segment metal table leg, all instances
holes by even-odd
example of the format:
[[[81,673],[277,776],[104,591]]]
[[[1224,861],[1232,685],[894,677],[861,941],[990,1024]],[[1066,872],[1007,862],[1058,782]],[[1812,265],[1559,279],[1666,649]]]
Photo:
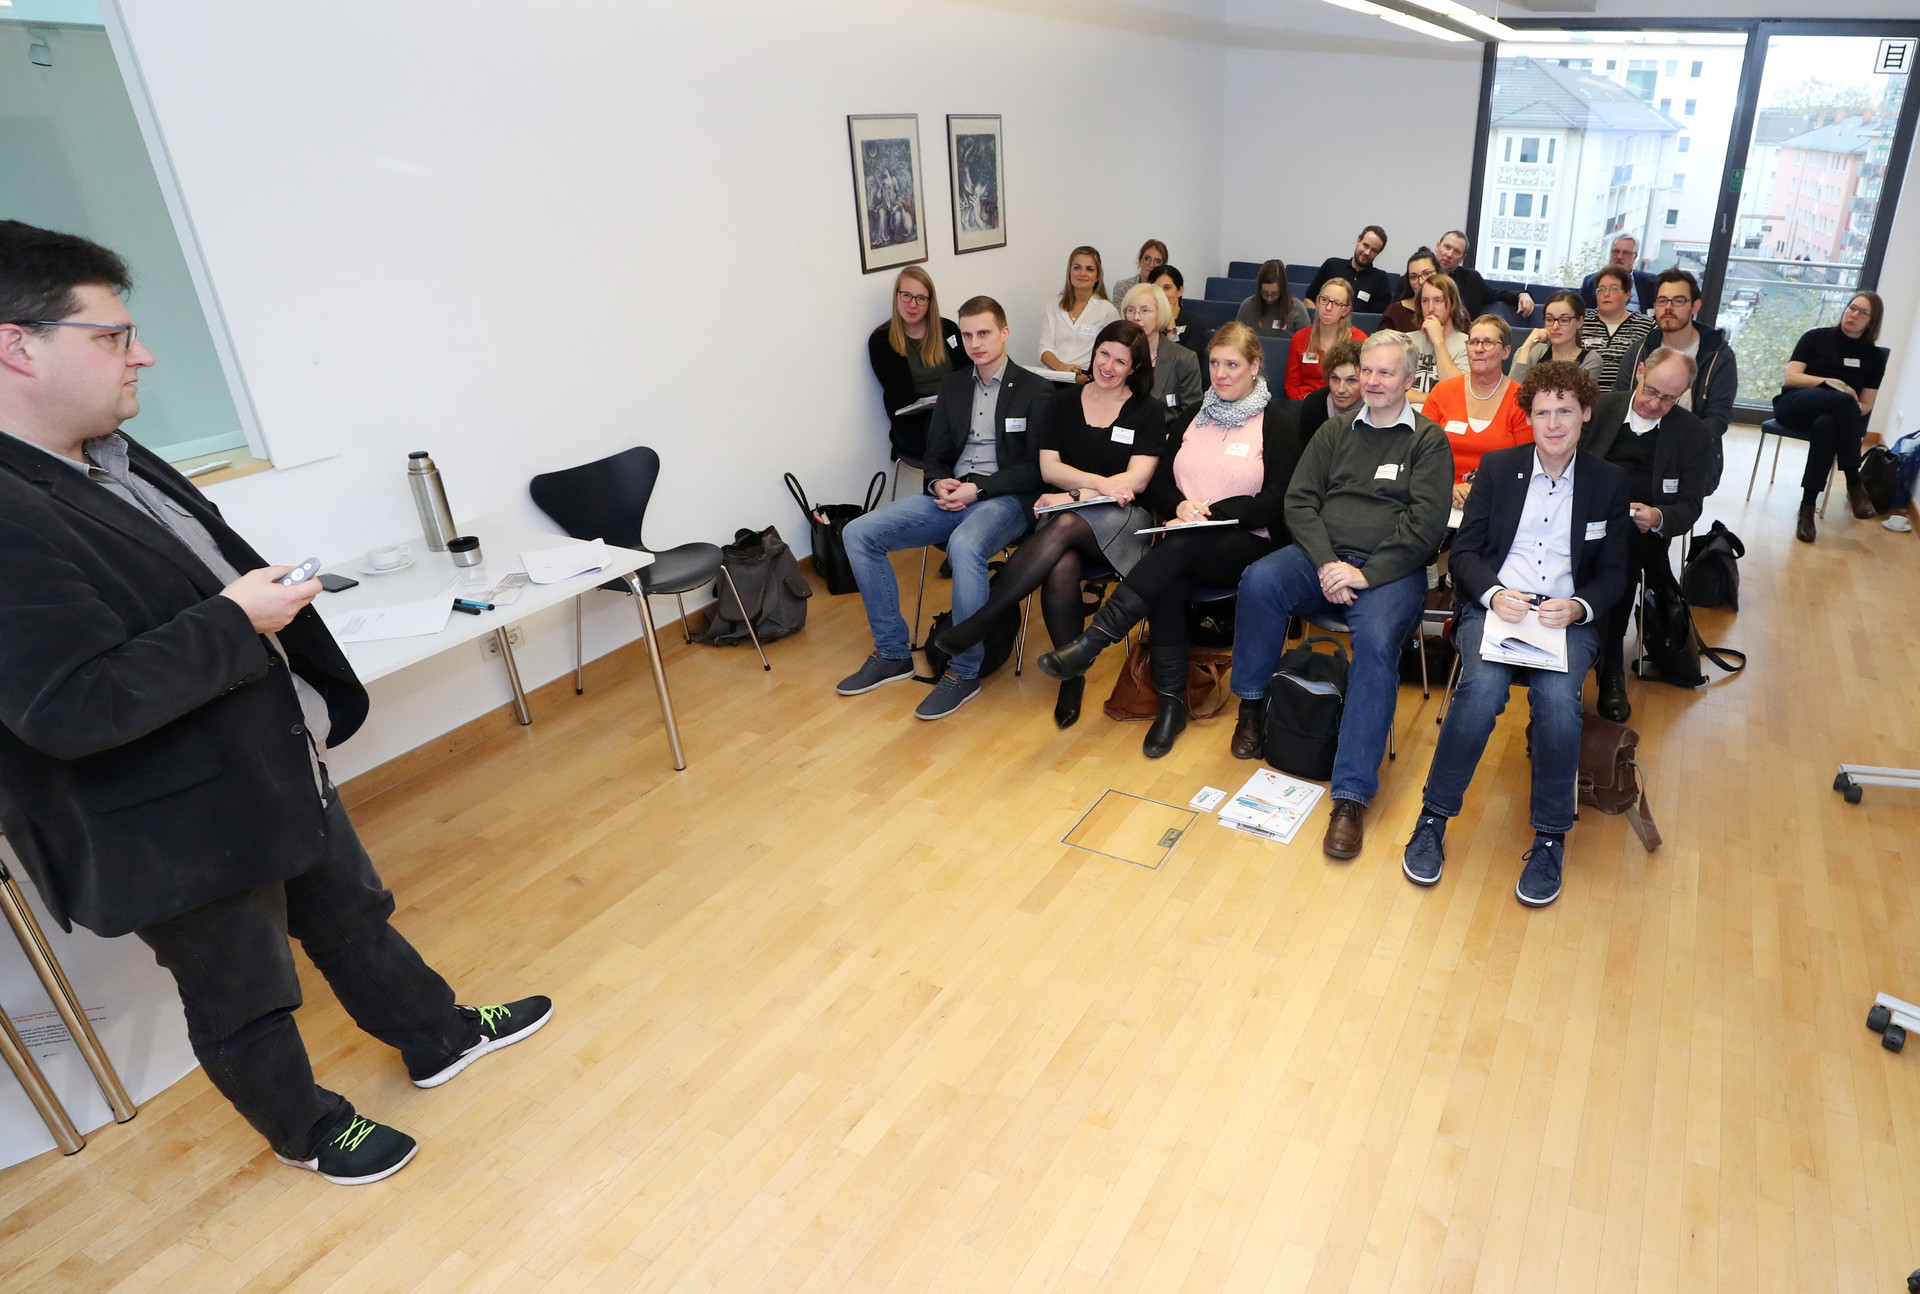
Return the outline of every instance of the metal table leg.
[[[137,1115],[137,1107],[129,1096],[86,1017],[82,1005],[7,868],[0,863],[0,903],[18,941],[112,1109],[116,1122],[127,1122]]]
[[[494,637],[508,676],[518,722],[524,726],[532,723],[524,691],[511,644],[508,626],[502,626],[494,630]]]
[[[635,598],[643,629],[644,644],[647,651],[657,695],[676,770],[684,771],[686,764],[679,739],[655,627],[646,594],[636,575],[629,574],[622,577]]]
[[[86,1147],[85,1139],[74,1125],[4,1012],[0,1012],[0,1051],[9,1067],[18,1079],[64,1155],[71,1155]]]

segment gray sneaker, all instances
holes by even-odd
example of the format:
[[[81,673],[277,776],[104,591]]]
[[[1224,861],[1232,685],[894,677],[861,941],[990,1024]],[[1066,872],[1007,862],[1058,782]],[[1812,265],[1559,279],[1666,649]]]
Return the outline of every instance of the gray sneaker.
[[[915,715],[922,720],[936,720],[946,717],[979,694],[982,686],[977,679],[963,679],[949,671],[944,673],[929,695],[916,707]]]
[[[866,693],[888,683],[913,677],[912,659],[895,659],[885,658],[876,652],[870,655],[860,669],[840,682],[835,689],[840,695],[851,696]]]

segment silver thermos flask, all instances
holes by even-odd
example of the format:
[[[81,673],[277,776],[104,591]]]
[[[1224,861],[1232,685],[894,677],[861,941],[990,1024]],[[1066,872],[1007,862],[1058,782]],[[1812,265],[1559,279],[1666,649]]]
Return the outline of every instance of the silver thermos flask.
[[[451,513],[441,476],[427,451],[416,451],[409,454],[408,480],[428,548],[435,552],[447,552],[448,541],[459,534]]]

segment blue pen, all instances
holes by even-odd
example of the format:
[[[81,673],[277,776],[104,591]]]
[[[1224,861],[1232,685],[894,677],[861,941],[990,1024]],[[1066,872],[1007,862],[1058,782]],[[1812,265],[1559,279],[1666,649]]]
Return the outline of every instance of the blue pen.
[[[495,604],[457,598],[453,600],[457,606],[463,609],[470,609],[476,612],[495,610]]]

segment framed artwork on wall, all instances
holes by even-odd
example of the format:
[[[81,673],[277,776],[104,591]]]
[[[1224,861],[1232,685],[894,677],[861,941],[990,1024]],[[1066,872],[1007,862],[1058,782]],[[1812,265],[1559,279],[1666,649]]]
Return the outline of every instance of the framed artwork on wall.
[[[847,118],[863,273],[870,273],[927,260],[928,248],[916,114],[894,115],[852,115]]]
[[[956,255],[1006,246],[1004,160],[1002,121],[1000,115],[951,115],[947,118],[955,251]]]

